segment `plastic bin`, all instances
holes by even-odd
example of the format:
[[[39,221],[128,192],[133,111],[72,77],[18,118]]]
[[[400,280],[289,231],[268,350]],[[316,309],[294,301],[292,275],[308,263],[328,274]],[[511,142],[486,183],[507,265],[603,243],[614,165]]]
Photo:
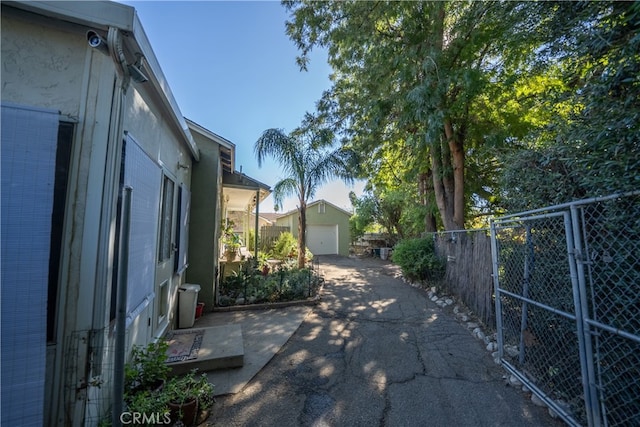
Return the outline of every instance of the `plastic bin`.
[[[178,328],[189,328],[193,326],[195,321],[195,318],[198,294],[200,290],[200,285],[194,284],[184,284],[178,289],[179,295],[178,320]]]
[[[390,248],[380,248],[380,258],[383,260],[387,260],[389,256],[390,250]]]

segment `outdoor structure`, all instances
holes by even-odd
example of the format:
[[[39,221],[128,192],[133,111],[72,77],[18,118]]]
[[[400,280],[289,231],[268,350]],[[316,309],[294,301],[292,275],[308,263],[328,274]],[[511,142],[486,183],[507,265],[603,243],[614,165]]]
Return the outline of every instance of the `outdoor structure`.
[[[349,220],[352,214],[324,200],[319,200],[307,204],[306,219],[307,232],[306,237],[306,244],[309,250],[315,255],[337,254],[347,256],[349,253],[350,237]],[[275,226],[288,226],[293,235],[297,238],[298,234],[298,210],[293,210],[277,217]]]
[[[2,192],[1,321],[2,425],[96,425],[109,414],[123,359],[134,345],[146,345],[175,327],[179,288],[190,281],[201,284],[203,298],[211,299],[214,292],[219,226],[225,207],[237,200],[233,194],[223,200],[224,172],[232,173],[235,146],[183,118],[133,7],[111,2],[2,2],[2,135],[1,178]],[[253,206],[256,191],[250,182],[246,193],[237,194],[244,209]],[[200,275],[204,262],[215,272],[208,277]]]
[[[220,271],[220,264],[226,262],[222,257],[223,250],[220,238],[222,225],[229,217],[243,224],[243,242],[248,243],[248,230],[252,227],[256,230],[254,209],[259,208],[259,203],[270,194],[270,187],[234,170],[235,144],[191,121],[186,120],[200,150],[200,160],[194,164],[192,178],[193,193],[191,211],[189,245],[191,255],[187,277],[187,282],[201,285],[199,301],[205,303],[205,310],[213,308],[216,297]]]

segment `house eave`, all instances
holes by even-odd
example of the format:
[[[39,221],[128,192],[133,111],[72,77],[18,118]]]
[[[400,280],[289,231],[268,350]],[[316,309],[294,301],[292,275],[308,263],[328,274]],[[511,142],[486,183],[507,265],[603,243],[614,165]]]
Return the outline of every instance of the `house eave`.
[[[123,40],[128,50],[134,53],[140,53],[144,58],[146,63],[144,67],[145,74],[150,80],[143,84],[151,84],[158,95],[161,106],[170,118],[170,122],[174,129],[178,133],[194,159],[199,161],[199,151],[167,82],[136,12],[135,8],[115,2],[105,1],[8,1],[4,4],[43,16],[84,26],[90,29],[107,32],[110,27],[120,30],[123,35]]]

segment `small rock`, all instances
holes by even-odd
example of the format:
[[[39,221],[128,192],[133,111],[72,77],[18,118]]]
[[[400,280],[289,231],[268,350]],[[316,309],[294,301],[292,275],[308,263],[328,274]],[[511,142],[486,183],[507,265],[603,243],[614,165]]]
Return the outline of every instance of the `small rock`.
[[[514,375],[511,375],[509,378],[509,384],[515,387],[520,387],[524,384]]]
[[[516,357],[519,355],[519,351],[517,347],[508,345],[503,347],[505,348],[504,349],[508,355],[512,357]]]
[[[468,324],[466,325],[468,329],[474,329],[479,327],[479,325],[477,323],[473,322],[468,322],[470,323],[466,323]]]
[[[479,331],[475,333],[476,338],[481,339],[479,340],[484,340],[485,336],[484,332],[480,331]]]
[[[431,287],[431,292],[434,293],[436,292],[436,287]]]
[[[449,298],[445,299],[445,301],[446,305],[450,305],[453,304],[453,300]]]
[[[469,316],[465,314],[462,314],[461,319],[461,321],[465,322],[469,320]]]
[[[486,350],[490,352],[493,352],[497,350],[497,343],[493,342],[489,342],[486,347]]]
[[[531,399],[532,403],[533,403],[537,406],[544,407],[546,407],[546,405],[537,395],[533,394],[532,393]]]
[[[459,315],[459,308],[456,304],[456,306],[454,306],[453,311],[453,313],[457,315],[458,313]]]
[[[521,389],[523,392],[527,393],[531,391],[526,385],[523,385]]]
[[[431,297],[430,300],[434,302],[436,302],[438,299],[439,298],[435,295]]]

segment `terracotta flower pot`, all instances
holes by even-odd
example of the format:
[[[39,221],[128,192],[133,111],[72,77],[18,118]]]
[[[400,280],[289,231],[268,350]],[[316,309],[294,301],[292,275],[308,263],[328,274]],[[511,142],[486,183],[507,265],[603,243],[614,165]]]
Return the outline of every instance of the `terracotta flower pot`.
[[[182,404],[170,402],[168,404],[170,411],[170,416],[172,421],[176,422],[181,421],[187,426],[191,426],[195,424],[198,410],[198,403],[197,399],[193,399],[193,400],[182,403]]]

